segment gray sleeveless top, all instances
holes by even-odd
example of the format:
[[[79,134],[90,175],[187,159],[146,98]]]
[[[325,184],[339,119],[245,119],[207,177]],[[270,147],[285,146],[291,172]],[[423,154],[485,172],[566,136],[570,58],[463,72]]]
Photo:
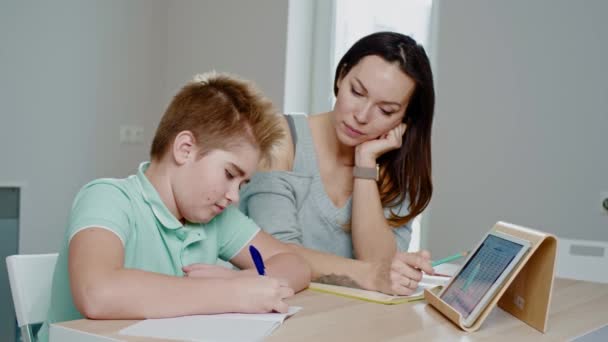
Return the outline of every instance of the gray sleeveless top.
[[[258,172],[252,178],[251,182],[242,189],[241,194],[240,209],[251,218],[264,230],[280,240],[349,258],[353,258],[353,247],[350,233],[344,230],[343,225],[349,222],[352,209],[352,196],[342,208],[336,207],[326,193],[322,182],[308,121],[305,115],[287,115],[294,143],[295,153],[292,172],[282,171]],[[409,223],[394,230],[398,250],[407,251],[411,235],[411,227]],[[403,203],[397,211],[401,217],[407,213],[407,203]],[[385,209],[385,216],[390,217],[389,209]]]

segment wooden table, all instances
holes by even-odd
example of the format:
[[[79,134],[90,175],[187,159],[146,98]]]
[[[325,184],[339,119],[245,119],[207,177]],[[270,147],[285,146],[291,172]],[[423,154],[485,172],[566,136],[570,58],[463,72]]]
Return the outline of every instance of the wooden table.
[[[301,311],[289,319],[266,340],[269,341],[380,341],[435,340],[465,341],[480,340],[543,341],[561,341],[579,336],[608,324],[608,284],[603,284],[556,278],[551,303],[547,334],[542,334],[498,308],[494,309],[479,331],[472,333],[466,333],[460,330],[424,301],[409,304],[391,305],[381,305],[306,290],[288,300],[290,304],[304,307]],[[53,325],[51,329],[59,329],[72,332],[75,341],[160,341],[156,339],[134,337],[119,335],[118,331],[138,321],[96,321],[83,319]],[[64,337],[61,342],[70,342]]]

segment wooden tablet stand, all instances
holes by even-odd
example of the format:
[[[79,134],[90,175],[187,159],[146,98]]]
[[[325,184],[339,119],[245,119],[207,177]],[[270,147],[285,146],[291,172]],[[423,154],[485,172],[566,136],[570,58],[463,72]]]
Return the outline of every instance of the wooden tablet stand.
[[[432,292],[425,290],[424,295],[429,304],[438,310],[461,329],[470,332],[478,330],[496,304],[509,313],[541,332],[546,332],[549,307],[553,285],[557,245],[557,239],[553,235],[503,222],[498,222],[491,230],[504,233],[530,241],[530,248],[520,262],[512,271],[509,277],[501,288],[487,305],[472,326],[466,327],[462,325],[461,314],[454,309]]]

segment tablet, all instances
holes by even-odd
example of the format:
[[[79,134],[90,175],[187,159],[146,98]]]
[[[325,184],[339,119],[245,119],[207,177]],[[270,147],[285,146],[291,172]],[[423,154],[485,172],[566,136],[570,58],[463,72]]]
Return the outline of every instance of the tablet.
[[[463,326],[469,327],[474,323],[479,315],[507,279],[509,274],[520,261],[530,247],[530,242],[501,232],[490,231],[473,252],[469,256],[464,264],[438,296],[445,302],[461,314]]]

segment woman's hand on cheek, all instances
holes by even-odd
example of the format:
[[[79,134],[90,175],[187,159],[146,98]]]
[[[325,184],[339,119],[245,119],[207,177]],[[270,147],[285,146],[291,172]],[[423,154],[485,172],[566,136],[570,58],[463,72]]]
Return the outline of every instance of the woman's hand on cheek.
[[[375,166],[378,157],[387,152],[401,147],[403,136],[407,128],[407,124],[401,123],[388,132],[375,139],[367,141],[356,146],[355,153],[355,165],[362,167],[371,167]]]

